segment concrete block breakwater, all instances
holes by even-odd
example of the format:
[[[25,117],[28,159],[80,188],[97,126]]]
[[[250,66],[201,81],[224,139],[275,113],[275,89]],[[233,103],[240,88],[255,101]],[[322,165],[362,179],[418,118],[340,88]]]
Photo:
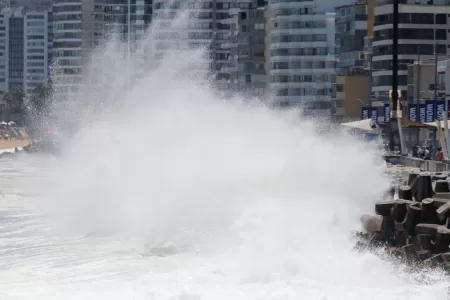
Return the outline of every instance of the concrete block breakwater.
[[[410,172],[407,181],[397,188],[392,188],[386,196],[386,200],[376,203],[374,209],[376,215],[362,215],[361,221],[365,232],[356,233],[358,239],[355,249],[364,250],[384,249],[385,253],[413,268],[440,268],[450,273],[450,172]]]

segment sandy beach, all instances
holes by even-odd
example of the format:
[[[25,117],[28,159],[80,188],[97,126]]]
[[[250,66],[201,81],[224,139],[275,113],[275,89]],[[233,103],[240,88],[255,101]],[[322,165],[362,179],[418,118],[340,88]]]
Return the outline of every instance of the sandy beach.
[[[12,139],[8,140],[0,139],[0,150],[8,149],[12,149],[17,148],[24,147],[32,143],[30,139]]]

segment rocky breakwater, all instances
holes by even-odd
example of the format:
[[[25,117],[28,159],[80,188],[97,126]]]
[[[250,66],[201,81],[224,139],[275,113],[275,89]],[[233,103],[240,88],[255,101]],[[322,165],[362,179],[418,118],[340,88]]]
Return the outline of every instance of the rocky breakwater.
[[[450,273],[450,173],[438,173],[410,172],[406,181],[396,188],[392,188],[386,196],[386,200],[379,202],[375,204],[375,215],[364,215],[360,218],[365,232],[356,233],[357,241],[355,248],[359,250],[369,250],[378,253],[388,254],[389,257],[399,261],[414,269],[421,268],[440,268]]]

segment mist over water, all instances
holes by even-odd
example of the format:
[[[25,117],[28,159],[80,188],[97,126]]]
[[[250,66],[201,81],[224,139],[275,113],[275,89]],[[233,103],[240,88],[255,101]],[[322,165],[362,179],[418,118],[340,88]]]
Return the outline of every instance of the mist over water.
[[[115,39],[94,52],[84,88],[75,96],[85,107],[81,130],[67,144],[65,156],[59,160],[46,161],[53,168],[44,174],[40,165],[0,161],[45,176],[47,182],[39,184],[42,197],[18,197],[15,204],[1,202],[10,232],[0,231],[0,299],[148,299],[163,300],[262,299],[266,300],[303,299],[325,300],[344,299],[445,299],[446,285],[437,274],[419,274],[418,277],[434,279],[430,285],[419,285],[409,276],[371,254],[359,254],[352,251],[353,243],[349,238],[351,230],[358,228],[360,215],[369,212],[388,186],[379,152],[345,133],[330,136],[318,132],[314,122],[302,120],[296,112],[274,111],[255,101],[237,98],[226,101],[218,96],[207,80],[208,76],[190,67],[207,65],[203,51],[185,50],[167,54],[159,66],[145,73],[129,93],[124,92],[127,61],[123,45]],[[12,191],[32,190],[31,178],[11,185]],[[154,42],[154,29],[140,48]]]

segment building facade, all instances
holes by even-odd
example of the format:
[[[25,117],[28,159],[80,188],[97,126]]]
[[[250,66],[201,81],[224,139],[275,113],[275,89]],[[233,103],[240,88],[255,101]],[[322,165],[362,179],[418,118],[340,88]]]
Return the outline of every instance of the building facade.
[[[43,11],[51,9],[53,2],[53,0],[9,0],[9,6],[13,8],[18,7],[22,7],[24,10],[24,12],[30,12],[32,11],[37,12],[43,12]]]
[[[364,52],[364,39],[367,35],[367,26],[368,19],[367,2],[366,0],[362,0],[349,5],[340,6],[335,9],[336,13],[336,54],[338,58],[337,63],[337,72],[342,75],[344,75],[350,72],[352,68],[363,68],[365,59]]]
[[[119,35],[121,41],[126,42],[130,42],[130,49],[133,54],[129,57],[133,57],[136,61],[132,62],[136,65],[136,74],[139,78],[145,71],[146,60],[151,57],[151,48],[145,46],[145,34],[150,25],[152,18],[153,0],[131,0],[129,3],[128,0],[106,0],[105,13],[105,30],[106,38],[109,39],[114,34]],[[128,12],[129,8],[128,4],[130,4],[130,16]],[[130,24],[127,23],[130,19]]]
[[[25,34],[24,51],[24,79],[23,84],[25,93],[29,94],[40,84],[48,85],[50,78],[50,69],[52,61],[53,35],[53,19],[52,10],[39,12],[37,11],[26,13],[24,19],[24,30]]]
[[[338,75],[333,78],[331,106],[331,114],[333,120],[340,123],[350,121],[359,120],[361,116],[362,107],[370,105],[369,100],[367,96],[369,92],[369,76],[365,75],[349,74],[347,75]]]
[[[122,40],[128,40],[128,0],[106,0],[105,5],[105,32],[109,34],[114,32],[121,35]],[[131,14],[130,13],[131,24],[131,40],[134,41],[144,38],[145,31],[148,27],[151,21],[152,15],[153,3],[152,5],[153,0],[130,0]]]
[[[328,13],[316,11],[316,1],[287,2],[279,0],[273,0],[268,7],[273,11],[272,22],[269,66],[270,82],[270,91],[275,105],[282,106],[299,106],[305,108],[305,113],[323,117],[330,117],[330,110],[331,83],[330,76],[335,73],[336,58],[335,53],[335,13]]]
[[[54,0],[53,7],[53,31],[54,35],[53,44],[53,71],[54,79],[53,84],[55,92],[61,100],[65,96],[70,97],[71,93],[77,91],[82,80],[82,70],[91,52],[99,43],[104,37],[104,28],[105,4],[104,0]]]
[[[409,97],[407,94],[408,86],[407,82],[408,72],[408,66],[418,59],[420,53],[420,60],[423,61],[434,59],[434,54],[438,53],[438,61],[448,54],[449,41],[448,37],[450,7],[447,0],[424,1],[408,0],[404,0],[399,5],[398,77],[399,90],[401,91],[401,100],[406,101]],[[392,83],[392,13],[393,9],[392,0],[379,0],[375,9],[374,32],[372,44],[373,48],[372,61],[373,91],[373,105],[379,108],[378,115],[382,116],[382,106],[389,101],[389,93]]]
[[[6,81],[6,91],[8,91],[17,88],[23,88],[24,66],[24,16],[22,8],[14,8],[12,9],[5,9],[4,13],[8,20],[7,24],[8,36],[7,44],[8,58],[8,67]]]
[[[222,68],[222,73],[229,73],[228,87],[230,92],[240,94],[249,97],[256,97],[260,98],[264,97],[266,89],[265,47],[267,10],[268,9],[264,6],[244,11],[240,11],[233,15],[230,22],[230,42],[222,45],[230,48],[229,63],[226,67]]]
[[[229,60],[229,55],[230,51],[229,47],[223,47],[230,41],[230,16],[240,10],[249,10],[252,6],[252,0],[241,0],[237,1],[227,0],[219,0],[213,1],[203,0],[192,2],[171,2],[155,0],[153,6],[154,18],[158,24],[157,33],[155,37],[156,41],[154,44],[154,58],[159,61],[167,50],[187,47],[191,49],[207,47],[211,59],[209,68],[211,73],[222,84],[227,85],[229,78],[229,73],[222,68],[227,67]],[[187,28],[170,29],[170,21],[179,13],[181,8],[188,8],[189,12]]]

